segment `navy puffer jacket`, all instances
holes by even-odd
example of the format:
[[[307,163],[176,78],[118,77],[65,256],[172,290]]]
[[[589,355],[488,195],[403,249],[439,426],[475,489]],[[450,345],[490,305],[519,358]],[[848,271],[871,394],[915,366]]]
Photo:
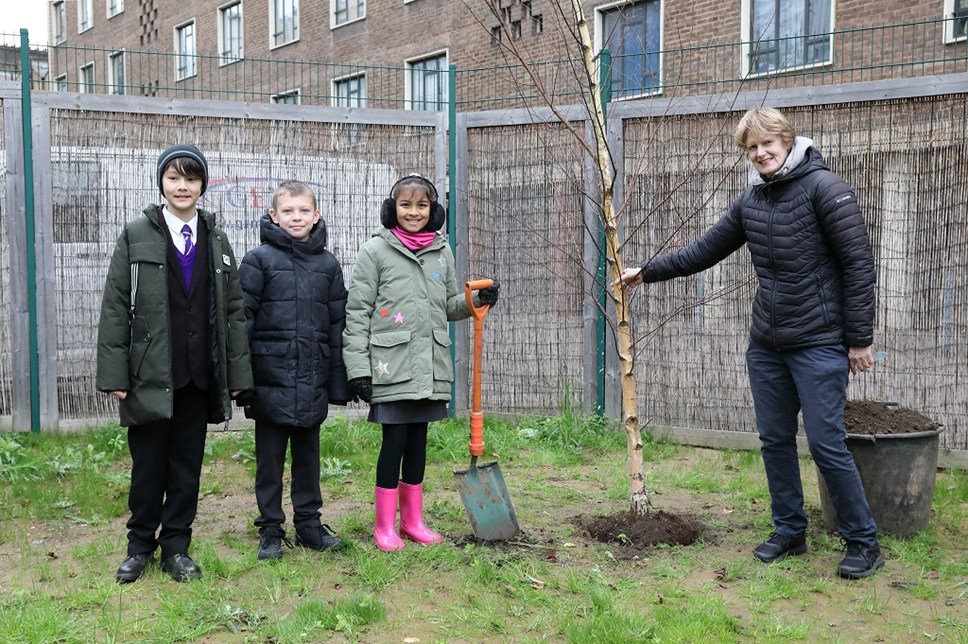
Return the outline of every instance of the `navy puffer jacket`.
[[[656,257],[643,267],[643,281],[655,282],[696,273],[711,267],[746,243],[760,284],[752,306],[750,338],[779,351],[842,343],[863,348],[872,344],[875,303],[875,267],[867,231],[855,195],[846,182],[830,170],[810,140],[799,137],[790,158],[803,160],[785,174],[766,181],[760,176],[737,198],[726,213],[698,239],[682,249]]]
[[[245,297],[245,306],[255,388],[247,417],[286,426],[313,427],[326,419],[329,403],[345,404],[348,398],[346,376],[342,356],[342,334],[345,324],[345,308],[347,297],[341,266],[335,256],[326,249],[327,235],[325,224],[321,219],[306,240],[295,241],[265,214],[261,221],[261,245],[246,254],[238,269]]]

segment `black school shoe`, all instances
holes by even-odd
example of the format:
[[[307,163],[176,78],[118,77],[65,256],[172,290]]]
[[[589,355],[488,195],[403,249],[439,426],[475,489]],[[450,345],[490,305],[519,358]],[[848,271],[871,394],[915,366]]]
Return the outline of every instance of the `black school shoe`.
[[[774,532],[767,541],[757,546],[753,551],[754,557],[765,563],[771,563],[783,560],[787,557],[804,554],[807,550],[805,539],[805,535],[791,536],[784,535]]]
[[[119,567],[116,573],[116,581],[119,583],[130,583],[139,579],[144,573],[146,568],[153,560],[151,553],[138,553],[140,554],[129,555],[122,563]]]
[[[262,528],[260,531],[260,538],[258,556],[258,560],[277,560],[282,558],[282,545],[284,544],[291,549],[293,546],[285,536],[284,530],[276,526]]]
[[[296,530],[296,545],[302,547],[318,551],[335,550],[341,549],[344,545],[342,541],[336,536],[328,525],[323,524]]]
[[[846,544],[846,554],[838,567],[838,573],[841,577],[851,579],[858,579],[870,576],[878,569],[885,565],[885,561],[881,555],[879,546],[876,542],[871,546],[866,546],[859,542],[849,540]]]
[[[185,553],[179,553],[169,556],[163,560],[161,568],[163,572],[169,573],[176,582],[189,582],[200,577],[202,572],[199,566]]]

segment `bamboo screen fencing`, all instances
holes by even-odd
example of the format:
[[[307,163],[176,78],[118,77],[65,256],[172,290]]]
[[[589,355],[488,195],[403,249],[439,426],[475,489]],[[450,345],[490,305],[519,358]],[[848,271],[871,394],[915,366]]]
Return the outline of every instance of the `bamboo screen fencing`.
[[[267,209],[270,192],[281,179],[298,178],[314,185],[329,232],[329,247],[341,261],[349,283],[357,250],[378,224],[378,208],[396,177],[414,170],[430,177],[441,165],[438,128],[431,126],[323,122],[232,116],[161,115],[52,108],[50,112],[50,184],[53,218],[54,282],[56,305],[58,411],[62,419],[115,419],[112,400],[94,392],[95,342],[100,299],[109,258],[122,225],[158,199],[154,164],[160,150],[175,141],[196,141],[209,158],[211,181],[202,206],[216,212],[239,257],[258,243],[257,221]],[[963,95],[787,109],[800,134],[813,138],[833,169],[855,187],[871,232],[879,274],[875,350],[884,354],[872,373],[851,379],[850,397],[897,401],[944,422],[943,447],[968,450],[968,177],[968,103]],[[596,269],[589,250],[588,213],[594,209],[592,168],[573,135],[562,124],[503,120],[494,125],[467,129],[466,184],[452,186],[453,194],[466,198],[467,278],[493,277],[502,283],[502,298],[485,324],[483,383],[486,409],[514,414],[541,414],[591,407],[582,397],[594,354],[592,284]],[[641,422],[645,424],[754,431],[744,360],[750,302],[756,285],[746,250],[700,275],[638,289],[632,303]],[[622,255],[633,265],[696,238],[746,185],[745,162],[731,140],[738,113],[626,119],[621,128],[621,227],[628,240]],[[6,226],[0,227],[0,348],[0,405],[9,410],[11,395],[9,250]]]
[[[11,354],[12,345],[11,338],[11,324],[12,320],[10,278],[10,241],[7,225],[0,225],[0,348],[5,349],[0,352],[0,415],[11,414],[12,379],[13,381]],[[0,159],[4,159],[4,168],[7,156],[4,113],[2,102],[0,100]],[[6,222],[8,218],[6,195],[6,181],[0,181],[0,222]]]
[[[474,129],[468,134],[468,198],[469,278],[492,277],[502,284],[501,299],[485,322],[482,386],[486,394],[484,407],[498,412],[531,414],[554,413],[560,406],[575,404],[582,393],[584,361],[583,332],[583,269],[581,261],[585,233],[581,219],[584,198],[581,151],[575,138],[559,124],[537,124]]]
[[[217,213],[217,220],[228,236],[238,259],[259,243],[258,221],[267,211],[272,190],[284,179],[299,179],[313,186],[328,230],[328,247],[341,262],[349,284],[357,250],[379,224],[379,207],[397,177],[414,171],[433,177],[435,162],[434,127],[374,125],[340,125],[320,122],[172,116],[52,110],[51,117],[53,203],[56,264],[59,414],[66,419],[110,418],[116,415],[113,400],[94,391],[95,347],[100,301],[109,259],[124,223],[140,215],[145,205],[160,201],[155,181],[155,164],[160,151],[174,142],[196,142],[208,159],[211,179],[200,206]]]
[[[870,231],[878,272],[875,353],[879,360],[871,373],[852,377],[848,397],[900,402],[945,424],[941,445],[954,449],[968,448],[968,176],[968,101],[961,95],[883,102],[805,107],[786,111],[800,134],[814,139],[831,168],[855,188]],[[746,249],[700,275],[641,288],[632,305],[636,322],[640,416],[643,421],[666,425],[755,431],[744,360],[750,304],[755,283]],[[626,178],[631,220],[645,220],[645,225],[633,230],[624,256],[642,261],[668,247],[684,244],[698,236],[746,185],[746,167],[729,134],[741,113],[629,121],[625,128]]]

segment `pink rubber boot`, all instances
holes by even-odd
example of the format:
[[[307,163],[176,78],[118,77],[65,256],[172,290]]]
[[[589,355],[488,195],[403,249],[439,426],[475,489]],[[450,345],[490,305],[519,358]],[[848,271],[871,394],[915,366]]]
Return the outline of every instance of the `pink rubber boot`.
[[[373,536],[377,546],[380,550],[388,552],[404,549],[405,545],[394,527],[397,511],[398,489],[375,487],[375,524]]]
[[[401,481],[398,486],[400,505],[400,525],[399,529],[400,535],[424,545],[432,545],[440,543],[442,539],[440,535],[428,529],[423,520],[423,502],[422,483],[413,485],[405,483]]]

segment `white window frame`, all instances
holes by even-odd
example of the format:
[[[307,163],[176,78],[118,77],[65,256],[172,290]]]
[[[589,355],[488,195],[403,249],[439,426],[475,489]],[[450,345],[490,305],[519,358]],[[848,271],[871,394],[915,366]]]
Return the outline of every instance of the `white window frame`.
[[[753,49],[760,36],[752,33],[752,2],[757,1],[773,1],[771,0],[741,0],[741,37],[742,45],[741,66],[743,77],[761,77],[797,71],[832,65],[834,52],[834,40],[832,32],[836,23],[836,0],[827,0],[830,4],[830,23],[826,31],[830,33],[829,40],[829,50],[830,54],[827,60],[788,67],[780,67],[776,69],[756,72],[751,69],[750,60]]]
[[[365,108],[367,99],[367,80],[365,72],[360,72],[337,77],[332,80],[332,106],[337,107]],[[347,100],[344,104],[338,90],[347,83],[354,80],[360,80],[361,93],[354,101],[351,97],[347,96]]]
[[[336,29],[365,19],[367,12],[366,0],[330,0],[330,21],[331,29]],[[338,10],[341,3],[344,5],[345,10],[348,14],[350,10],[350,5],[354,5],[355,10],[359,13],[355,17],[346,19],[338,23]]]
[[[78,91],[81,93],[94,93],[96,89],[96,73],[94,61],[92,61],[79,67],[79,72]]]
[[[54,83],[55,91],[62,92],[67,92],[69,87],[68,84],[68,78],[66,73],[64,73],[54,78]]]
[[[59,44],[65,42],[67,37],[66,33],[67,29],[66,16],[66,0],[60,0],[50,5],[51,11],[50,21],[52,34],[51,35],[54,44]]]
[[[197,75],[197,35],[196,22],[194,18],[177,25],[173,29],[173,37],[175,57],[174,56],[175,76],[176,82],[188,79]],[[191,27],[191,52],[186,52],[182,45],[182,34],[187,27]],[[184,73],[182,70],[182,60],[186,61]]]
[[[270,102],[274,104],[283,105],[301,105],[301,88],[297,88],[274,94],[270,98]],[[291,103],[284,99],[295,96],[297,102]]]
[[[438,73],[443,77],[443,94],[440,104],[440,109],[435,111],[446,111],[449,98],[449,94],[451,90],[448,86],[448,74],[449,50],[445,49],[432,52],[406,60],[405,87],[405,109],[412,110],[418,110],[414,106],[413,88],[414,78],[414,69],[417,64],[433,59],[438,59],[443,58],[443,67]],[[426,99],[422,99],[420,103],[427,103]],[[418,111],[426,111],[421,108]]]
[[[956,35],[955,30],[958,22],[955,20],[956,0],[944,0],[944,16],[945,20],[944,43],[953,43],[965,41],[968,37],[966,34]],[[968,0],[960,0],[961,5],[960,9],[964,11],[968,10]],[[968,26],[967,24],[964,31],[968,32]],[[968,20],[968,16],[964,19]]]
[[[269,18],[268,25],[270,50],[289,45],[300,40],[300,5],[299,0],[268,0],[269,4]],[[294,9],[293,24],[293,34],[291,39],[278,42],[276,40],[277,33],[276,28],[276,5],[281,2],[290,3]],[[284,38],[285,36],[285,27],[282,32]]]
[[[124,10],[124,0],[105,0],[106,8],[106,17],[109,19],[113,17],[121,14]],[[115,9],[113,14],[111,8],[112,1],[115,5]]]
[[[664,21],[666,0],[659,0],[659,52],[657,81],[657,88],[653,91],[645,91],[635,94],[629,94],[614,98],[618,100],[629,100],[649,96],[661,95],[664,84],[664,45],[665,25]],[[594,22],[594,51],[599,54],[604,46],[604,32],[605,14],[618,8],[630,6],[641,3],[637,1],[623,0],[595,7]]]
[[[93,28],[94,23],[93,0],[77,0],[78,34],[83,33]]]
[[[241,61],[244,57],[244,9],[242,0],[225,3],[217,8],[217,31],[219,58],[219,66],[224,66]],[[226,11],[238,7],[238,54],[226,53],[225,38],[225,21]]]
[[[126,51],[123,49],[111,53],[108,58],[108,93],[114,95],[124,95],[126,91]],[[121,60],[121,79],[117,78],[117,70],[115,64],[117,60]]]

